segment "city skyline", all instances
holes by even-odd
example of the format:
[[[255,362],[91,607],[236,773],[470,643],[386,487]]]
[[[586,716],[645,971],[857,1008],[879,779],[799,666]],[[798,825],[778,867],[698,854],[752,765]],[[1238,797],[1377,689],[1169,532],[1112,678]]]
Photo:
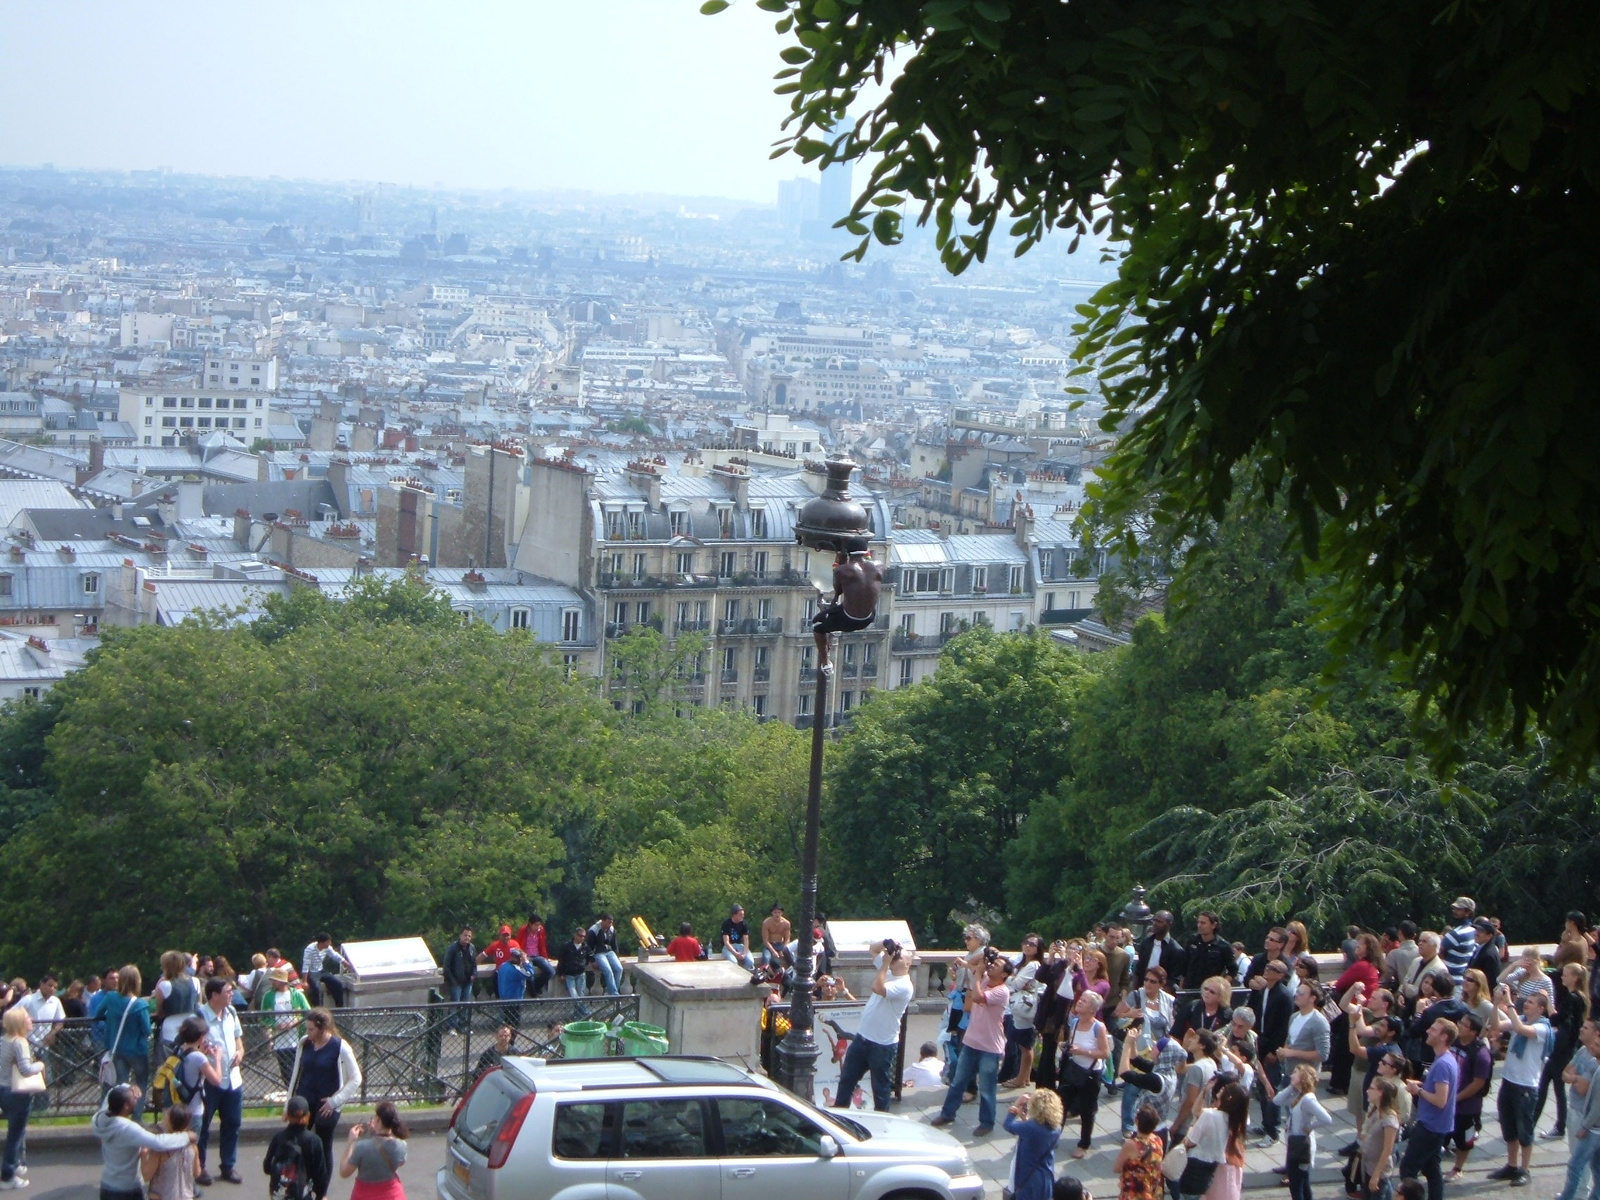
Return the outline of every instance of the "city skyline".
[[[781,43],[767,14],[742,3],[711,19],[686,0],[606,0],[577,8],[491,4],[449,13],[426,5],[351,4],[328,10],[290,2],[272,27],[260,27],[227,10],[180,4],[107,10],[77,4],[10,6],[7,25],[15,66],[0,83],[0,97],[11,117],[0,130],[0,164],[96,170],[172,170],[180,173],[471,190],[698,196],[773,204],[779,181],[816,172],[796,158],[768,158],[788,106],[771,92]],[[69,56],[94,68],[88,84],[63,87],[61,65]]]

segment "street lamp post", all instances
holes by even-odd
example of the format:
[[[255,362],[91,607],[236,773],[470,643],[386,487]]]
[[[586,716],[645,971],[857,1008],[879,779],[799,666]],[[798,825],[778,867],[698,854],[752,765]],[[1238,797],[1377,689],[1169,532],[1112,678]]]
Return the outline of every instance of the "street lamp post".
[[[1135,943],[1142,940],[1147,933],[1152,921],[1152,911],[1145,902],[1146,889],[1141,885],[1136,885],[1132,890],[1131,898],[1120,913],[1120,920],[1132,929]]]
[[[811,751],[802,863],[795,981],[792,987],[788,1031],[776,1048],[775,1071],[778,1084],[809,1101],[813,1099],[818,1046],[814,1031],[813,993],[815,980],[814,931],[817,911],[817,885],[821,790],[825,732],[829,716],[829,674],[819,666],[816,679]],[[846,458],[827,462],[829,478],[825,492],[802,507],[795,525],[797,542],[817,552],[836,552],[845,548],[849,539],[870,537],[866,509],[849,498],[849,479],[855,465]]]

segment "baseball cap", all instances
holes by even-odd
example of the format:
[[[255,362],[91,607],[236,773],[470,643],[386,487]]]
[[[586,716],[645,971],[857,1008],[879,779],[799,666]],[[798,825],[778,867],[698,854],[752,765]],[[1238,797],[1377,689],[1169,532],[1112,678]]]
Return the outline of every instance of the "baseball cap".
[[[1451,909],[1459,909],[1471,912],[1476,912],[1476,907],[1475,901],[1468,897],[1464,896],[1459,896],[1452,902]]]
[[[508,925],[502,925],[499,931],[501,935],[508,936],[512,934],[512,928]]]

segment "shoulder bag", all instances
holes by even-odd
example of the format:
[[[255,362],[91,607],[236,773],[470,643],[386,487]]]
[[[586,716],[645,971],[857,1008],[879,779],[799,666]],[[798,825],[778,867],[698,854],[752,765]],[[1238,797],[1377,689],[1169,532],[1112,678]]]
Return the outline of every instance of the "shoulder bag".
[[[9,1088],[13,1093],[22,1094],[33,1094],[45,1092],[47,1087],[44,1071],[29,1075],[23,1074],[13,1060],[10,1070]]]
[[[105,1087],[113,1087],[117,1083],[115,1066],[113,1056],[122,1036],[129,1014],[138,997],[129,997],[118,1025],[117,1032],[100,1059],[98,1070],[98,1080]]]

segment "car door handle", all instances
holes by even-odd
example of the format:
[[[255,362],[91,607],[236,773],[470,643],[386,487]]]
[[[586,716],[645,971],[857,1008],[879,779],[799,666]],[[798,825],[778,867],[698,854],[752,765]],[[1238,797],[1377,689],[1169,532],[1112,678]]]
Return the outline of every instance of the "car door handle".
[[[631,1181],[636,1180],[642,1177],[642,1171],[638,1170],[623,1170],[618,1172],[618,1179],[622,1181]]]
[[[755,1172],[755,1168],[743,1167],[734,1169],[730,1173],[732,1178],[749,1178],[754,1176]]]

